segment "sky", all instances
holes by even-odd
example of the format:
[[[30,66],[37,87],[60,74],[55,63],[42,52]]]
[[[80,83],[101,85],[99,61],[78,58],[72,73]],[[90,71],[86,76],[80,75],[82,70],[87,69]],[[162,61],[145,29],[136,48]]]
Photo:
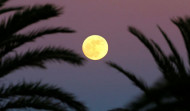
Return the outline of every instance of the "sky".
[[[127,70],[146,81],[149,86],[161,77],[161,74],[147,49],[133,35],[128,32],[127,27],[129,26],[133,26],[139,29],[148,37],[156,41],[164,50],[168,55],[170,52],[166,43],[155,25],[160,25],[168,34],[173,42],[174,42],[182,57],[186,57],[182,38],[177,27],[169,20],[181,17],[190,16],[189,0],[39,0],[15,0],[8,3],[7,6],[20,5],[30,5],[51,3],[56,5],[59,7],[64,7],[64,13],[58,17],[39,22],[19,32],[22,33],[45,26],[50,27],[55,26],[68,27],[77,31],[76,33],[68,34],[57,34],[45,36],[35,41],[35,43],[30,43],[16,50],[20,52],[24,51],[28,48],[33,48],[41,46],[53,45],[71,49],[73,50],[82,56],[85,57],[82,52],[82,43],[87,36],[94,35],[101,35],[107,40],[109,47],[108,54],[102,59],[98,61],[93,61],[86,58],[88,61],[82,66],[78,67],[65,63],[47,63],[48,69],[44,70],[36,68],[23,68],[14,72],[3,79],[6,82],[18,82],[23,80],[30,81],[37,81],[41,80],[43,83],[47,83],[59,86],[63,89],[76,95],[77,99],[85,103],[89,107],[90,111],[105,111],[114,108],[121,107],[133,100],[142,92],[132,84],[130,80],[116,70],[106,65],[104,61],[112,61],[118,64]]]

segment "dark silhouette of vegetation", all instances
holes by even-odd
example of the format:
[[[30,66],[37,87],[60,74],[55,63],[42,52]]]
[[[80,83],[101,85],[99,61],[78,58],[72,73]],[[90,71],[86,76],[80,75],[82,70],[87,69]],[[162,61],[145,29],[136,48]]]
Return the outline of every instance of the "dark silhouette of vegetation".
[[[118,108],[109,110],[107,111],[128,111],[125,109],[121,108]]]
[[[185,45],[187,52],[188,59],[189,63],[188,66],[185,66],[182,58],[169,38],[165,32],[158,25],[158,28],[161,33],[165,39],[172,53],[168,55],[167,56],[164,52],[156,42],[152,40],[147,38],[144,34],[135,28],[133,27],[129,27],[129,32],[130,32],[141,41],[150,52],[152,55],[157,65],[163,76],[162,80],[157,81],[155,84],[150,87],[145,84],[145,82],[138,78],[132,73],[125,70],[120,66],[113,62],[107,62],[108,65],[113,68],[124,74],[127,77],[139,88],[144,92],[140,97],[133,101],[123,109],[116,109],[112,111],[169,111],[189,111],[190,109],[190,19],[189,17],[183,18],[178,18],[171,21],[178,27],[178,28],[182,35]]]
[[[84,59],[80,56],[71,50],[58,47],[48,46],[48,47],[32,49],[28,49],[28,51],[21,53],[16,53],[16,48],[20,47],[41,37],[45,35],[60,33],[72,33],[76,31],[66,28],[61,27],[47,28],[40,28],[24,34],[17,33],[21,30],[37,22],[50,18],[55,17],[61,14],[61,8],[56,8],[53,4],[39,5],[28,7],[23,6],[9,7],[7,8],[3,7],[9,0],[0,0],[0,15],[13,11],[15,11],[13,15],[9,16],[9,18],[1,20],[0,25],[0,77],[2,78],[23,67],[34,67],[45,68],[45,62],[51,61],[56,62],[56,61],[60,62],[64,61],[69,63],[73,65],[81,65],[84,63]],[[77,111],[87,111],[87,107],[77,100],[75,98],[72,94],[66,92],[55,86],[47,84],[42,84],[41,82],[37,82],[31,83],[21,82],[21,83],[5,85],[0,85],[0,111],[5,111],[9,109],[21,109],[26,108],[42,109],[54,111],[68,111],[68,109],[73,109]],[[9,55],[10,51],[14,54]]]

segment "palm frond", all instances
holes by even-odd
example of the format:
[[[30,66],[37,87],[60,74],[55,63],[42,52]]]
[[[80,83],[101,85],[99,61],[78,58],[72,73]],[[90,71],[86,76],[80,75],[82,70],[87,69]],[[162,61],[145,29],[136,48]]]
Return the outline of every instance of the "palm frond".
[[[165,104],[166,99],[168,101],[178,100],[177,101],[183,100],[184,101],[189,101],[190,97],[189,92],[190,94],[190,87],[189,89],[190,84],[189,80],[190,78],[188,77],[185,79],[179,79],[175,81],[170,82],[164,81],[160,81],[156,84],[154,85],[150,88],[149,89],[146,94],[143,94],[139,97],[133,101],[128,105],[126,107],[131,109],[135,111],[137,111],[146,107],[153,104],[157,104],[158,100],[160,104],[155,106],[161,106],[159,105]]]
[[[46,68],[44,63],[51,61],[56,62],[54,61],[60,62],[64,61],[74,65],[82,65],[84,61],[82,57],[71,50],[66,49],[62,48],[51,47],[51,46],[43,48],[39,48],[31,50],[25,51],[27,52],[17,54],[16,51],[15,55],[9,56],[7,54],[17,48],[25,44],[25,43],[32,42],[38,38],[48,34],[61,33],[69,33],[76,32],[68,28],[64,28],[60,27],[56,28],[44,28],[39,30],[35,30],[25,34],[20,34],[17,32],[27,27],[40,21],[45,20],[49,18],[55,17],[61,14],[61,8],[57,8],[51,4],[45,5],[38,5],[31,7],[20,7],[0,8],[0,15],[11,11],[15,11],[15,13],[7,19],[3,19],[0,24],[0,78],[5,76],[9,74],[13,71],[27,66],[32,67]],[[40,82],[32,83],[27,83],[23,82],[15,85],[11,84],[11,85],[0,86],[0,111],[5,111],[11,109],[27,109],[29,108],[43,110],[43,109],[47,110],[56,111],[67,111],[67,109],[73,109],[77,111],[88,111],[87,107],[80,102],[76,100],[73,95],[64,91],[57,87],[46,84],[41,84]],[[0,7],[4,5],[8,0],[0,0]]]
[[[10,101],[4,105],[1,105],[0,108],[1,111],[7,111],[9,109],[17,109],[30,108],[47,110],[56,111],[67,111],[65,107],[60,105],[60,103],[54,103],[51,99],[47,98],[33,97],[18,97],[18,99],[15,99]]]
[[[189,103],[190,97],[190,81],[189,83],[190,79],[189,73],[186,68],[184,63],[179,53],[171,41],[166,33],[158,26],[158,28],[161,33],[165,39],[169,47],[172,52],[172,54],[168,55],[166,55],[157,43],[150,39],[146,39],[148,38],[134,27],[129,27],[129,31],[136,37],[145,45],[152,55],[162,73],[164,77],[164,78],[161,79],[164,81],[159,81],[151,87],[149,87],[147,91],[138,98],[133,101],[128,105],[127,105],[125,109],[129,109],[129,111],[161,111],[189,111],[190,109]],[[187,53],[189,61],[189,66],[190,64],[190,17],[189,17],[185,19],[180,18],[171,21],[175,24],[176,24],[179,29],[180,30],[184,40],[186,49],[187,49]],[[116,64],[116,66],[111,66],[117,69],[122,71],[122,69],[119,69]]]
[[[135,75],[129,72],[124,70],[123,68],[116,64],[112,62],[106,62],[109,66],[116,69],[123,74],[128,78],[139,88],[143,91],[146,92],[148,89],[147,85],[144,84],[146,83],[136,77]]]
[[[168,37],[166,33],[161,29],[162,28],[158,26],[158,28],[167,42],[175,58],[173,58],[177,61],[175,62],[174,62],[177,67],[177,68],[179,71],[178,75],[179,73],[181,76],[185,76],[186,78],[187,74],[186,69],[184,65],[183,61],[180,56],[177,50],[171,41]]]
[[[38,29],[40,30],[30,32],[25,35],[21,34],[18,34],[14,35],[7,40],[3,41],[0,42],[0,56],[1,58],[7,54],[8,53],[14,50],[14,49],[19,47],[20,46],[24,45],[25,43],[32,42],[38,38],[39,38],[45,35],[57,33],[72,33],[76,31],[73,30],[68,28],[64,28],[59,27],[55,28],[48,28]]]
[[[178,19],[173,19],[172,22],[177,26],[181,33],[186,47],[188,59],[189,61],[189,65],[190,63],[190,18],[183,19],[181,18],[176,18]]]
[[[163,64],[165,66],[170,67],[167,69],[173,69],[173,71],[171,72],[176,73],[175,67],[173,67],[173,64],[170,60],[168,56],[166,56],[166,55],[159,45],[155,42],[156,41],[151,40],[150,41],[152,45],[155,49],[155,50],[158,54],[159,59],[160,57],[161,63],[159,64]],[[161,72],[165,72],[166,73],[170,71],[168,70],[169,71],[164,70],[167,68],[161,67],[160,68]]]
[[[169,59],[168,61],[168,58],[157,44],[152,40],[148,40],[146,36],[145,38],[145,35],[141,32],[135,28],[133,27],[129,27],[129,31],[143,43],[150,52],[152,55],[155,61],[162,73],[166,80],[173,80],[173,78],[177,76],[175,70],[175,68],[170,61]]]
[[[12,57],[13,56],[7,57],[1,62],[0,67],[0,77],[2,77],[6,75],[15,70],[19,69],[19,68],[28,66],[33,67],[45,68],[45,62],[50,61],[63,61],[76,65],[82,65],[84,61],[84,59],[80,56],[72,51],[73,50],[68,50],[63,48],[47,47],[46,48],[42,48],[31,50],[28,51],[23,54],[16,54],[16,56]]]
[[[130,108],[132,110],[137,111],[146,107],[153,104],[161,104],[159,103],[163,100],[161,99],[171,98],[171,92],[168,90],[171,90],[167,87],[159,87],[155,88],[149,88],[149,89],[146,94],[143,94],[135,100],[133,101],[128,105],[127,104],[127,108]]]
[[[159,56],[161,60],[162,64],[166,67],[159,67],[159,68],[163,75],[165,79],[171,81],[176,81],[174,80],[178,79],[179,75],[179,71],[175,57],[173,60],[174,55],[172,55],[166,56],[166,55],[157,43],[152,40],[151,41],[152,43],[155,48],[155,51],[156,49],[159,53]]]
[[[2,7],[5,3],[9,1],[10,0],[0,0],[0,7]]]
[[[1,36],[0,41],[5,41],[3,40],[10,39],[8,37],[13,34],[24,28],[26,28],[25,27],[40,21],[43,20],[53,17],[54,17],[60,14],[60,9],[59,9],[52,5],[48,4],[47,5],[39,6],[34,6],[31,8],[24,9],[23,11],[19,11],[14,14],[13,15],[13,16],[8,18],[7,22],[2,22],[0,25],[0,34]]]
[[[134,101],[130,102],[130,104],[125,106],[127,107],[125,108],[129,108],[133,111],[134,109],[134,111],[138,111],[138,110],[143,108],[150,104],[151,103],[153,102],[148,98],[147,97],[146,95],[142,95],[139,97]]]
[[[23,7],[9,7],[11,8],[6,8],[0,9],[0,15],[11,11],[14,11],[23,9]]]
[[[187,101],[175,101],[173,102],[168,102],[158,106],[153,107],[149,109],[146,110],[148,111],[189,111],[190,109],[190,107]]]
[[[60,100],[63,104],[67,104],[70,107],[76,110],[77,111],[87,111],[87,107],[82,104],[81,102],[77,101],[73,95],[64,91],[57,87],[52,85],[46,84],[41,84],[41,82],[30,83],[22,82],[15,85],[13,85],[13,84],[6,87],[4,86],[0,88],[0,98],[5,98],[21,96],[31,96],[31,97],[35,96],[49,98]]]
[[[129,111],[129,110],[121,108],[114,108],[116,109],[107,110],[110,111]]]
[[[135,34],[135,38],[136,36],[148,49],[152,55],[154,59],[161,69],[165,66],[164,65],[161,58],[160,59],[160,54],[154,47],[151,42],[151,41],[148,40],[146,36],[145,38],[145,35],[141,32],[135,28],[133,27],[129,27],[129,32],[131,32],[134,36]]]

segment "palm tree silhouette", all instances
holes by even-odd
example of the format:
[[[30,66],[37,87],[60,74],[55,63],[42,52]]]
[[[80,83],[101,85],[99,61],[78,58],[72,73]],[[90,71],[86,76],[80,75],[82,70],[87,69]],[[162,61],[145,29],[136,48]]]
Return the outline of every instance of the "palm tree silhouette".
[[[66,28],[61,27],[47,28],[43,28],[39,29],[23,34],[18,34],[17,32],[33,24],[42,20],[45,20],[49,18],[55,17],[61,14],[61,8],[57,8],[53,5],[49,4],[43,5],[38,5],[31,7],[20,6],[4,8],[3,7],[9,0],[0,0],[0,15],[13,11],[15,11],[15,13],[7,19],[1,20],[0,27],[0,77],[2,78],[10,74],[14,71],[19,69],[23,67],[34,67],[45,68],[45,62],[52,61],[64,61],[69,63],[73,65],[81,65],[84,63],[84,59],[82,57],[71,50],[58,47],[49,46],[44,48],[29,49],[29,50],[23,53],[17,53],[15,49],[24,45],[29,42],[33,42],[38,38],[42,37],[44,35],[59,33],[72,33],[76,31]],[[66,92],[55,86],[47,84],[42,84],[41,82],[27,83],[25,81],[16,84],[2,85],[0,87],[0,110],[5,111],[9,109],[21,109],[26,108],[42,109],[56,111],[66,111],[69,109],[73,109],[77,111],[87,111],[87,107],[77,100],[75,98],[72,94]],[[16,52],[15,54],[9,55],[10,52]]]
[[[185,45],[187,52],[188,59],[189,63],[188,66],[185,66],[182,58],[171,41],[168,37],[166,33],[158,26],[159,31],[161,32],[167,43],[172,52],[170,55],[166,55],[164,52],[156,42],[152,40],[147,38],[144,34],[135,28],[130,26],[129,29],[130,32],[141,41],[150,52],[163,76],[162,80],[157,81],[154,85],[150,87],[146,85],[144,81],[143,81],[137,77],[132,73],[125,70],[120,66],[113,62],[107,62],[108,65],[122,73],[127,77],[139,88],[144,92],[139,98],[133,101],[123,109],[127,110],[125,111],[189,111],[190,109],[190,105],[189,107],[190,101],[190,67],[190,19],[189,17],[183,18],[177,17],[179,18],[171,20],[178,28],[182,35]]]

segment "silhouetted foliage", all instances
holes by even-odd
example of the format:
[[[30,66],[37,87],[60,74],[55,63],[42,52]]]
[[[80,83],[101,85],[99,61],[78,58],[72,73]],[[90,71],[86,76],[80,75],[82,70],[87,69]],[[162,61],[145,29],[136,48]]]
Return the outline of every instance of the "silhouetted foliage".
[[[47,28],[45,27],[30,31],[30,32],[23,34],[17,33],[21,30],[33,24],[49,18],[55,17],[61,14],[62,8],[56,8],[53,4],[38,5],[30,7],[21,6],[4,8],[4,6],[8,0],[0,0],[0,15],[13,11],[14,11],[14,14],[10,16],[6,19],[1,20],[0,25],[0,78],[4,77],[16,70],[17,70],[23,67],[33,67],[46,68],[45,63],[49,61],[60,62],[64,61],[73,65],[83,65],[84,61],[82,57],[71,50],[59,47],[48,46],[44,48],[27,49],[29,50],[22,53],[16,52],[16,48],[22,47],[24,45],[29,42],[33,42],[37,39],[45,35],[51,34],[62,33],[71,33],[76,32],[68,28],[62,27]],[[42,109],[54,111],[68,111],[68,109],[73,109],[77,111],[87,111],[87,107],[80,102],[76,100],[72,94],[66,92],[55,86],[47,84],[42,84],[41,82],[27,83],[23,81],[23,82],[15,84],[4,85],[0,85],[0,111],[5,111],[9,109],[28,109],[26,108]],[[10,51],[14,54],[9,55]]]
[[[161,33],[165,39],[172,53],[168,55],[167,56],[164,52],[156,42],[152,40],[147,38],[144,34],[135,28],[133,27],[129,27],[129,32],[130,32],[141,41],[150,52],[154,59],[160,71],[162,72],[163,78],[150,87],[146,86],[142,80],[137,79],[137,77],[133,74],[129,72],[124,70],[123,68],[116,64],[112,62],[107,62],[107,64],[113,68],[117,69],[117,70],[125,75],[139,88],[145,93],[141,95],[140,96],[140,97],[133,101],[123,109],[125,109],[125,111],[189,111],[190,109],[190,75],[190,67],[189,69],[190,62],[189,62],[188,66],[185,66],[182,58],[169,38],[165,32],[158,26],[158,28]],[[174,20],[171,21],[177,26],[181,33],[186,47],[188,57],[188,61],[190,61],[190,19],[189,17],[185,18],[178,18]]]
[[[128,111],[126,109],[118,108],[109,110],[107,111]]]

